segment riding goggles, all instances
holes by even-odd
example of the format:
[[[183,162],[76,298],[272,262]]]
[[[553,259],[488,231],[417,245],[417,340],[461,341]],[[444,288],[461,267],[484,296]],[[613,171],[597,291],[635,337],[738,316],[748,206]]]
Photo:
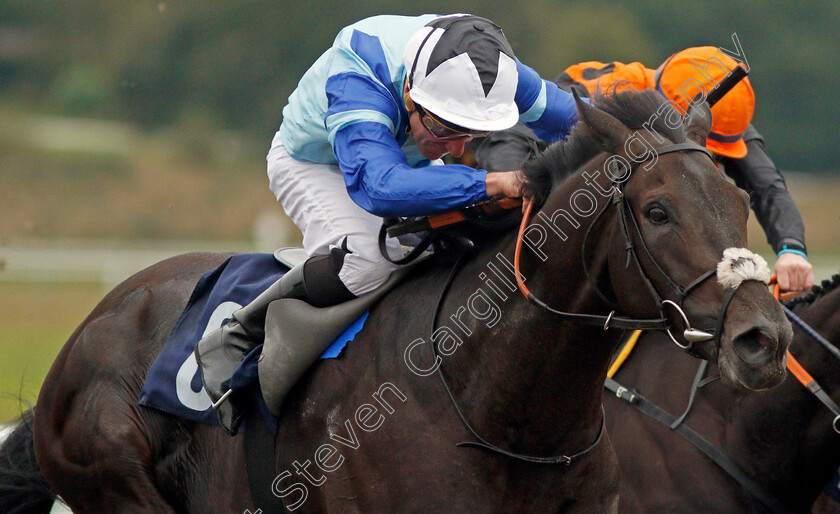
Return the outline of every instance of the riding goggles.
[[[421,118],[421,120],[426,129],[437,139],[451,141],[449,140],[469,139],[475,137],[483,137],[488,135],[489,131],[473,131],[460,127],[455,127],[448,125],[435,117],[429,112],[424,109],[419,105],[415,103],[415,107]]]

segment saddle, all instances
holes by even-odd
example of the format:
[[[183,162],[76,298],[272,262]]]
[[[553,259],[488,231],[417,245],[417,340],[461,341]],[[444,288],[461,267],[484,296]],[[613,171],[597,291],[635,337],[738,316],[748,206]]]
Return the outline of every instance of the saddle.
[[[298,299],[286,298],[273,301],[266,310],[265,339],[258,363],[258,377],[263,399],[272,415],[279,416],[286,396],[307,370],[345,330],[405,277],[413,266],[431,255],[427,254],[414,262],[393,272],[385,283],[373,291],[350,301],[330,307],[318,308]],[[279,512],[285,508],[280,498],[268,492],[273,490],[271,480],[276,474],[274,458],[275,448],[275,431],[260,419],[260,408],[252,398],[245,414],[246,433],[245,438],[246,464],[249,486],[256,510],[263,508],[273,512]],[[307,260],[307,254],[301,248],[285,248],[275,252],[275,259],[291,268]]]
[[[344,303],[329,307],[319,308],[297,299],[287,298],[276,300],[269,305],[266,317],[265,340],[258,364],[259,382],[266,405],[273,415],[278,416],[284,400],[288,393],[306,371],[345,330],[402,280],[413,266],[406,266],[395,271],[384,284],[371,292]],[[285,248],[275,252],[275,259],[291,268],[305,261],[308,255],[300,248]]]

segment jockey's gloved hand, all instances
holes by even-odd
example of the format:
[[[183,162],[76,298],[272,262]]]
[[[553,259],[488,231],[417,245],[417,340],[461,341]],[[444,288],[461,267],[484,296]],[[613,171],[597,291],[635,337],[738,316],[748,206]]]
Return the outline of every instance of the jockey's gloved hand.
[[[787,252],[783,250],[778,256],[774,269],[780,289],[786,291],[799,291],[807,289],[815,285],[815,281],[813,267],[804,256],[797,253]]]

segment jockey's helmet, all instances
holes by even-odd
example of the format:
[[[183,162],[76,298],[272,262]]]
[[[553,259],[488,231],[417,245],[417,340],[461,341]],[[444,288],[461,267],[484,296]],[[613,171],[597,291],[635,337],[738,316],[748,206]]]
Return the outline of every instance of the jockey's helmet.
[[[657,69],[655,77],[657,90],[667,98],[677,103],[683,112],[698,93],[709,94],[739,64],[732,58],[713,46],[688,48],[673,55]],[[752,120],[755,107],[755,95],[748,78],[744,78],[712,108],[713,122],[707,141],[707,147],[716,154],[734,158],[744,157],[748,152],[743,138],[744,132]]]
[[[511,47],[501,29],[491,21],[473,15],[457,14],[437,18],[415,33],[404,49],[402,59],[406,69],[408,92],[405,99],[407,107],[412,111],[414,102],[449,126],[467,132],[487,132],[510,128],[518,121],[519,111],[514,99],[518,81],[517,63]]]

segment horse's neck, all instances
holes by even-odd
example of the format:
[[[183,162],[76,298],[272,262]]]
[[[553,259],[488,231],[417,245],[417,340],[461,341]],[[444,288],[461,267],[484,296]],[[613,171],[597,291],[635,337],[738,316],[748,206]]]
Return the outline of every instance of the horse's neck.
[[[494,301],[499,310],[497,318],[471,322],[468,327],[472,334],[459,351],[443,362],[444,373],[467,416],[485,438],[520,451],[544,454],[559,450],[570,451],[591,443],[593,425],[601,424],[600,402],[606,369],[618,335],[598,328],[566,322],[527,301],[521,293],[502,287],[490,269],[502,261],[513,262],[515,238],[511,235],[493,248],[483,251],[462,270],[453,288],[460,292],[448,299],[440,319],[445,319],[463,303],[469,310],[488,306],[486,299],[469,301],[479,293]],[[564,228],[566,240],[556,235],[547,224],[552,214],[562,206],[549,201],[541,211],[548,216],[534,216],[531,222],[543,226],[548,237],[539,248],[547,258],[544,262],[533,249],[523,248],[520,269],[531,292],[554,308],[571,312],[604,314],[608,312],[586,280],[581,265],[581,247],[586,229],[594,217],[581,218],[579,229]],[[592,261],[599,262],[590,271],[597,277],[606,272],[605,259],[595,256]],[[607,248],[606,243],[595,245],[595,253],[600,254]],[[605,240],[609,231],[605,229],[599,236]],[[495,289],[502,290],[506,299],[496,293]]]

